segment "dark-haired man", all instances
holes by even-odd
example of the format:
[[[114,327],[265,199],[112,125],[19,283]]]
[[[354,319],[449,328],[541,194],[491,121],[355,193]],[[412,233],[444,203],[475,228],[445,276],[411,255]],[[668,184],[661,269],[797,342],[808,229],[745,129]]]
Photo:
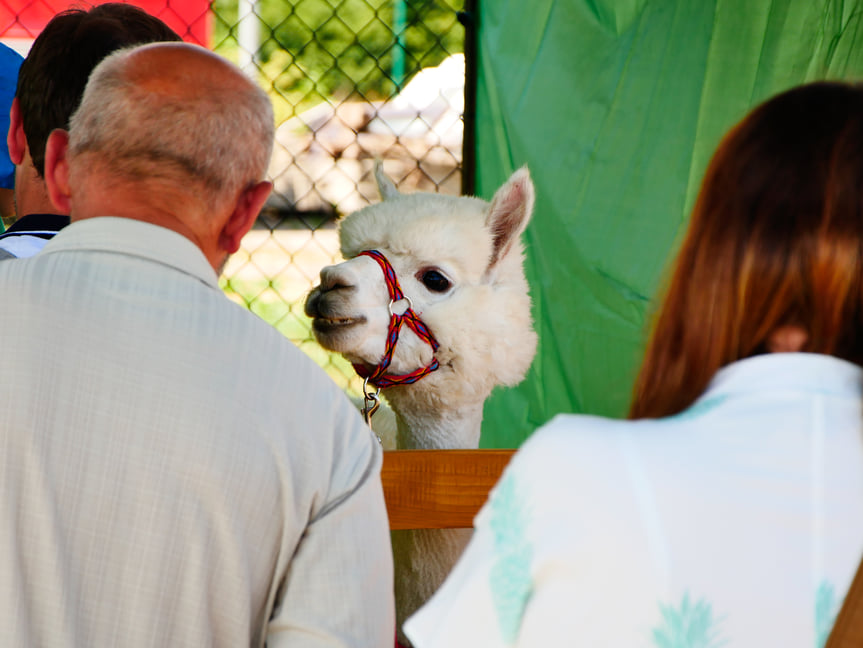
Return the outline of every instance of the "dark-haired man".
[[[70,117],[79,104],[91,71],[107,55],[120,48],[153,42],[180,41],[180,37],[159,19],[132,5],[109,2],[86,11],[77,9],[65,11],[55,16],[38,36],[20,68],[15,96],[10,113],[10,124],[7,139],[10,158],[15,165],[15,203],[18,219],[0,238],[0,259],[32,256],[40,250],[54,234],[69,223],[68,214],[59,214],[49,201],[45,188],[44,173],[45,146],[49,135],[56,128],[67,128]]]

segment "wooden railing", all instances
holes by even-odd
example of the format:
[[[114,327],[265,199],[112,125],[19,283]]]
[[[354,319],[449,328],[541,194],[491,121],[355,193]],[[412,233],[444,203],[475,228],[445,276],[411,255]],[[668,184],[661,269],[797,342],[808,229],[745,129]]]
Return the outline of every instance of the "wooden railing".
[[[496,483],[515,450],[385,450],[381,476],[391,529],[470,528],[473,524],[473,518],[485,502],[491,489]]]

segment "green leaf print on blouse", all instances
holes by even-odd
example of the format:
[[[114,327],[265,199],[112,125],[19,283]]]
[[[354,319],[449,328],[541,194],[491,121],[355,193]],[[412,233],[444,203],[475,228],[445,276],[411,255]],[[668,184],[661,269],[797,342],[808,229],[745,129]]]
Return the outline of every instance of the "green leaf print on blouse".
[[[507,643],[514,643],[518,635],[524,610],[532,588],[530,570],[532,547],[524,536],[527,520],[527,508],[516,487],[516,480],[510,475],[504,477],[495,490],[490,503],[491,512],[490,525],[494,542],[494,562],[490,571],[490,587],[497,614],[501,638]]]
[[[815,629],[816,633],[815,648],[823,648],[831,631],[838,613],[838,607],[833,586],[825,580],[820,585],[816,593],[815,600]]]
[[[653,630],[653,644],[658,648],[717,648],[728,643],[719,637],[718,620],[714,619],[711,605],[703,599],[693,603],[686,592],[679,607],[660,604],[660,609],[663,619],[662,624]]]

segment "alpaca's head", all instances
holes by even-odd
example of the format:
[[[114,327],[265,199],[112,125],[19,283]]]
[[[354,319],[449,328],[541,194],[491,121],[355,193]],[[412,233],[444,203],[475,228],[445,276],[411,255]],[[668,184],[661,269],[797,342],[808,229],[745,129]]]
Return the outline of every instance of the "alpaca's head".
[[[407,374],[430,363],[434,354],[441,367],[412,385],[390,387],[386,394],[395,407],[401,398],[422,399],[430,406],[452,407],[484,400],[495,385],[514,385],[522,379],[535,354],[536,336],[532,326],[530,298],[524,274],[522,235],[533,211],[534,190],[527,168],[520,169],[498,190],[490,203],[471,197],[456,197],[425,193],[402,195],[378,168],[376,173],[383,201],[347,216],[340,224],[341,253],[347,261],[321,270],[321,284],[313,290],[306,301],[306,313],[313,318],[313,332],[321,345],[344,355],[349,361],[373,368],[384,355],[390,316],[390,297],[381,268],[373,258],[357,254],[376,249],[388,259],[409,302],[441,346],[436,352],[406,326],[402,326],[388,374]]]

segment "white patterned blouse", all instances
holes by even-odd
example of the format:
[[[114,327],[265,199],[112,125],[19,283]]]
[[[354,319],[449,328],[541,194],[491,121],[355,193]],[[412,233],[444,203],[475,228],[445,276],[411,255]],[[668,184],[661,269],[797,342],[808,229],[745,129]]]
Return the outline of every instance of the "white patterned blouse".
[[[863,414],[861,410],[862,368],[829,356],[792,353],[759,356],[735,363],[718,372],[705,394],[688,410],[671,418],[633,422],[563,414],[536,432],[516,455],[476,520],[474,539],[440,591],[405,626],[416,648],[565,646],[686,648],[745,647],[817,648],[823,644],[863,553]]]

